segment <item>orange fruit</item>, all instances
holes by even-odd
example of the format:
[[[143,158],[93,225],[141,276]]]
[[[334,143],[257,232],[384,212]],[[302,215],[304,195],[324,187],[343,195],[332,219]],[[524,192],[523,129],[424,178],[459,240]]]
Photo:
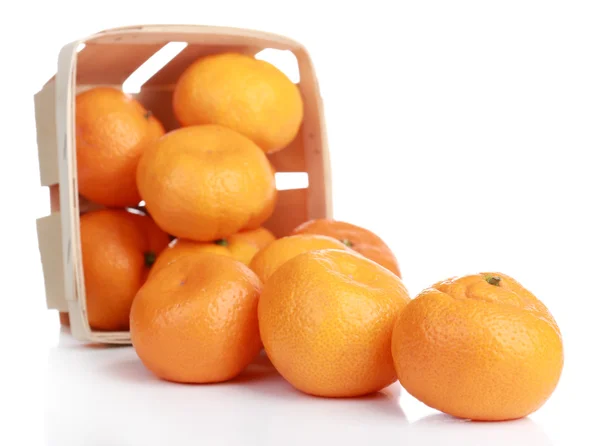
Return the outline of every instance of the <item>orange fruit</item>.
[[[154,260],[169,243],[168,235],[158,228],[150,217],[121,210],[106,209],[86,213],[80,217],[80,234],[88,320],[92,329],[114,331],[129,330],[129,312],[133,298],[146,279]]]
[[[392,251],[381,238],[369,230],[346,222],[329,219],[315,219],[306,222],[293,229],[292,234],[318,234],[330,236],[339,240],[357,252],[383,266],[401,278],[401,274],[397,260]]]
[[[161,123],[148,112],[137,100],[117,89],[110,87],[96,87],[77,94],[75,104],[76,150],[79,193],[90,201],[107,206],[119,207],[136,206],[141,200],[136,184],[136,169],[139,158],[145,148],[164,133]]]
[[[292,142],[299,130],[303,117],[303,102],[298,87],[293,83],[278,69],[271,64],[247,55],[232,53],[204,56],[190,65],[179,78],[176,84],[173,96],[173,108],[177,118],[183,126],[206,124],[216,124],[228,127],[248,137],[266,152],[271,153],[284,148]]]
[[[150,276],[155,274],[165,266],[170,264],[182,257],[196,253],[210,253],[232,257],[231,251],[223,244],[219,241],[211,242],[200,242],[184,239],[174,239],[169,245],[161,254],[157,259],[150,273]]]
[[[380,390],[397,380],[391,352],[391,340],[393,325],[398,314],[409,302],[408,293],[400,278],[381,266],[352,251],[326,249],[302,253],[284,263],[266,282],[258,304],[259,329],[266,353],[279,373],[298,390],[314,395],[328,397],[348,397],[364,395]]]
[[[263,283],[285,262],[302,253],[322,249],[336,249],[347,250],[347,246],[333,238],[325,236],[310,234],[301,234],[299,235],[283,237],[271,243],[256,254],[250,263],[250,268],[256,273]]]
[[[442,281],[423,291],[400,314],[394,329],[392,351],[400,383],[415,397],[430,407],[460,418],[489,421],[514,419],[524,417],[540,408],[556,388],[563,366],[563,347],[560,331],[554,319],[543,303],[511,277],[498,273],[481,273]]]
[[[234,234],[224,239],[220,239],[212,242],[197,242],[185,239],[176,239],[172,241],[167,249],[163,251],[156,261],[152,269],[150,274],[154,274],[168,264],[183,256],[199,252],[210,252],[231,257],[247,265],[254,255],[258,251],[275,239],[275,236],[265,228],[261,227],[254,230],[249,230]]]
[[[228,257],[209,253],[198,253],[181,257],[153,274],[143,286],[135,298],[131,311],[131,340],[136,352],[145,366],[157,376],[165,380],[186,383],[208,383],[225,381],[234,378],[250,363],[260,350],[260,341],[257,316],[257,306],[262,284],[254,273],[242,263]]]
[[[213,125],[182,127],[168,133],[145,150],[140,159],[137,172],[137,184],[148,211],[163,230],[177,237],[198,241],[212,241],[226,237],[245,229],[256,229],[273,213],[276,197],[274,170],[265,154],[249,139],[225,127]]]
[[[220,240],[218,242],[226,245],[234,258],[249,266],[251,261],[258,252],[277,239],[268,229],[261,227],[257,228],[257,229],[242,231]]]

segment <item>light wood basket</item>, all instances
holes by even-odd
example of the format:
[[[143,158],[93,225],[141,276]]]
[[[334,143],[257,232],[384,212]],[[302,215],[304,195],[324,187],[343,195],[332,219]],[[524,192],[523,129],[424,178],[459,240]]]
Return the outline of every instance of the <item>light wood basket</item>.
[[[57,72],[34,97],[41,186],[49,188],[51,214],[37,220],[38,241],[43,268],[47,308],[61,312],[61,320],[68,315],[72,335],[80,341],[113,344],[130,344],[129,332],[107,332],[91,330],[87,316],[80,238],[79,215],[99,207],[79,196],[77,178],[75,140],[75,96],[79,92],[96,85],[109,85],[119,87],[141,65],[168,42],[187,42],[188,46],[141,87],[140,93],[135,96],[160,119],[167,131],[177,128],[178,124],[172,112],[171,99],[174,84],[185,68],[200,56],[228,51],[235,51],[253,55],[266,48],[291,51],[296,57],[300,75],[299,87],[304,100],[305,114],[301,129],[295,141],[283,150],[268,156],[277,172],[308,172],[309,188],[280,191],[274,214],[265,225],[278,236],[287,235],[293,227],[309,219],[332,217],[330,170],[322,102],[317,79],[309,54],[301,44],[282,36],[251,30],[221,27],[186,25],[144,25],[106,30],[66,45],[59,53]]]

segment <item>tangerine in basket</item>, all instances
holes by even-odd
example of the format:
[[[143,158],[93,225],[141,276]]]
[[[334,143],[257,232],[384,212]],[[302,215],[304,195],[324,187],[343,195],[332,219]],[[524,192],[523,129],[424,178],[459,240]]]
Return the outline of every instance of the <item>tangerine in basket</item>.
[[[339,240],[357,252],[381,265],[385,267],[401,278],[401,274],[396,257],[390,248],[381,238],[371,231],[362,227],[347,222],[332,220],[334,219],[314,219],[303,223],[293,230],[291,234],[318,234],[330,236]]]
[[[254,229],[260,226],[273,212],[277,195],[273,168],[263,151],[248,138],[226,127],[215,125],[181,127],[168,133],[145,150],[140,159],[137,171],[137,184],[148,211],[162,229],[176,237],[198,241],[212,241],[226,237],[245,229]]]
[[[75,104],[76,146],[78,185],[80,194],[91,201],[102,205],[116,207],[136,206],[141,200],[136,184],[136,167],[141,154],[147,146],[164,134],[163,125],[135,99],[119,90],[111,87],[96,87],[77,94]]]
[[[311,234],[299,234],[299,235],[283,237],[271,243],[256,254],[250,263],[250,268],[256,273],[263,283],[285,262],[298,255],[305,252],[322,249],[336,249],[347,250],[348,248],[341,242],[333,238],[326,236]]]
[[[80,219],[80,233],[87,313],[89,323],[92,329],[114,331],[125,331],[129,329],[129,312],[133,298],[146,279],[155,259],[169,243],[169,236],[158,228],[150,217],[122,210],[104,209],[83,214]]]
[[[265,283],[258,305],[259,328],[265,351],[279,373],[298,390],[314,395],[328,397],[353,397],[375,392],[397,381],[391,350],[392,330],[396,317],[409,301],[408,293],[400,278],[385,268],[350,250],[325,249],[302,253],[285,262]]]
[[[256,229],[241,231],[226,238],[216,241],[221,244],[225,244],[235,259],[240,261],[245,264],[248,265],[257,253],[271,243],[276,240],[275,235],[270,231],[262,226]]]
[[[393,334],[392,350],[399,381],[406,390],[426,405],[460,418],[488,421],[516,419],[527,416],[542,406],[556,388],[563,366],[563,345],[560,331],[548,308],[529,291],[509,276],[498,273],[482,273],[453,278],[434,284],[415,297],[398,317]]]
[[[183,256],[199,252],[210,252],[231,257],[247,265],[258,251],[276,239],[270,231],[263,227],[255,229],[243,231],[232,235],[226,238],[217,240],[212,242],[197,242],[185,239],[177,239],[173,240],[157,259],[150,273],[154,274],[168,264]]]
[[[216,124],[228,127],[248,137],[266,152],[271,153],[282,149],[292,142],[299,130],[303,117],[303,102],[298,87],[287,78],[285,74],[268,62],[258,60],[251,56],[235,53],[225,53],[201,57],[187,68],[177,81],[173,96],[173,108],[176,116],[183,126],[203,124]]]
[[[157,376],[165,380],[184,383],[212,383],[230,380],[242,372],[259,352],[261,345],[258,326],[257,306],[262,284],[256,275],[244,264],[226,256],[203,252],[180,257],[159,270],[148,279],[135,298],[131,311],[131,340],[136,352],[144,365]]]

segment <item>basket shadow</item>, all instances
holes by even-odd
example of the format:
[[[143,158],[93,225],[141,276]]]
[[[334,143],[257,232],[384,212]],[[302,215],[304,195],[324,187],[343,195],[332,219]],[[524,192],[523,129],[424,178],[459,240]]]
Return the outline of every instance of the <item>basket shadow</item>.
[[[263,382],[270,382],[277,381],[280,377],[280,376],[266,355],[264,351],[261,351],[254,359],[239,375],[228,382],[229,384],[240,385],[250,385]]]
[[[127,359],[119,361],[113,363],[105,369],[112,377],[122,381],[133,383],[141,383],[159,380],[160,379],[154,376],[143,364],[137,357],[133,359]]]
[[[256,384],[266,380],[276,379],[279,375],[266,356],[261,352],[237,377],[223,382],[211,383],[177,383],[165,380],[156,376],[144,366],[141,360],[137,357],[113,362],[110,366],[105,369],[112,377],[119,380],[133,383],[150,382],[150,381],[180,385],[195,386],[243,385],[246,386]]]
[[[245,391],[255,393],[257,397],[285,406],[289,404],[299,405],[317,413],[321,411],[328,413],[332,412],[345,415],[356,412],[365,412],[395,417],[393,419],[406,421],[406,417],[399,403],[401,388],[397,382],[379,391],[367,395],[352,397],[327,397],[317,396],[305,393],[295,388],[280,375],[263,352],[261,357],[236,379],[231,382],[244,385]]]
[[[154,384],[218,388],[216,387],[237,388],[245,393],[266,401],[270,401],[278,406],[292,404],[297,404],[315,411],[347,413],[358,412],[366,412],[392,416],[396,419],[407,420],[399,402],[401,391],[398,382],[379,391],[362,396],[338,398],[315,396],[297,390],[280,375],[262,350],[249,365],[236,377],[227,381],[216,383],[192,384],[173,383],[162,379],[156,376],[145,367],[139,358],[129,358],[114,362],[104,369],[114,378],[134,384]]]

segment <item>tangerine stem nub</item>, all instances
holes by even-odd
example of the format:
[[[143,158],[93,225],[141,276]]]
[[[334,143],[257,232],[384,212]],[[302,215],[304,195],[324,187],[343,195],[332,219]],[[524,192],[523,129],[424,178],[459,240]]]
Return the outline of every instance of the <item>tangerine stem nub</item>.
[[[152,115],[152,111],[149,110],[148,109],[144,115],[144,118],[148,120]]]
[[[228,247],[228,241],[225,239],[219,239],[214,242],[214,243],[218,245],[226,247],[227,245]]]
[[[144,259],[146,267],[150,268],[153,265],[156,260],[156,254],[152,251],[148,251],[144,253]]]
[[[348,239],[341,239],[340,241],[345,245],[351,248],[353,247],[353,243]]]
[[[485,279],[489,284],[496,286],[499,286],[499,284],[501,280],[501,278],[497,276],[493,276],[487,275],[486,274]]]

